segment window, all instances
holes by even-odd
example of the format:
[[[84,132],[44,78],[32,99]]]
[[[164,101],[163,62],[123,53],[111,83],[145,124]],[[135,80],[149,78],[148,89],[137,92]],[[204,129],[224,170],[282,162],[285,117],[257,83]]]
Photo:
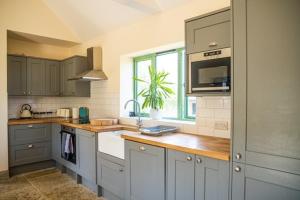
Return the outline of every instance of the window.
[[[159,53],[151,54],[139,57],[134,58],[134,76],[140,79],[144,80],[149,81],[148,66],[153,65],[157,71],[164,71],[170,73],[166,81],[174,83],[168,87],[172,88],[175,94],[170,97],[171,98],[166,99],[162,113],[164,118],[170,119],[187,120],[194,120],[196,113],[196,97],[186,97],[184,89],[184,69],[185,63],[184,48],[179,48],[181,49],[177,49]],[[134,81],[134,98],[142,104],[144,99],[142,97],[138,96],[139,92],[143,90],[145,86],[142,82]],[[149,116],[149,109],[141,109],[142,116]],[[135,109],[136,112],[136,106]]]

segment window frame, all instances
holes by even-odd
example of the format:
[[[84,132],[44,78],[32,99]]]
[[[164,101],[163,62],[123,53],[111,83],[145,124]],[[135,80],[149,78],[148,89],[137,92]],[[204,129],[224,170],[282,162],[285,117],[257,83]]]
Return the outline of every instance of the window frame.
[[[154,53],[136,57],[133,58],[133,77],[137,77],[138,70],[137,63],[143,61],[150,60],[152,65],[154,65],[154,66],[156,70],[156,57],[159,56],[166,54],[174,53],[176,52],[178,56],[178,74],[177,81],[178,79],[177,98],[177,117],[163,117],[163,119],[177,120],[188,121],[195,121],[195,117],[191,116],[188,116],[188,96],[185,95],[184,83],[185,77],[185,69],[184,62],[183,58],[185,58],[185,48],[179,48],[175,49],[172,49],[167,51]],[[136,101],[137,99],[137,95],[138,81],[137,81],[133,79],[133,97]],[[149,117],[149,113],[141,113],[142,118],[143,117]],[[136,114],[137,110],[137,107],[134,103],[134,111]]]

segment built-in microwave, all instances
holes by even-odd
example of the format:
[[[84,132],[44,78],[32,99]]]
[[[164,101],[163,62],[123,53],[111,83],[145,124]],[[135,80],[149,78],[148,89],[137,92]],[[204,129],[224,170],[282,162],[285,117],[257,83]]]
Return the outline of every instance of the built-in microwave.
[[[227,95],[230,93],[231,85],[231,48],[225,48],[211,51],[196,53],[188,55],[188,66],[187,75],[188,83],[187,94],[192,94],[196,96],[201,96],[207,94],[214,94]]]

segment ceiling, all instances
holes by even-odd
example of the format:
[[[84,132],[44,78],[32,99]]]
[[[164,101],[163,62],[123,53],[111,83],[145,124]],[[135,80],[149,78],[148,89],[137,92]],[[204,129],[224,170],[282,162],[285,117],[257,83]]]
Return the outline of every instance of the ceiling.
[[[83,41],[88,40],[99,35],[118,27],[128,24],[144,17],[155,13],[164,11],[168,9],[192,1],[190,0],[62,0],[43,0],[46,5]]]

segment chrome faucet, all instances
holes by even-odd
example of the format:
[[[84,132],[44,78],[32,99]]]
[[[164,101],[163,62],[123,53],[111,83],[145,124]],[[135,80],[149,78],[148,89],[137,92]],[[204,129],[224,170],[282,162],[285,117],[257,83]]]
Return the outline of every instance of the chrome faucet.
[[[141,113],[141,108],[139,102],[133,99],[129,100],[125,103],[125,104],[124,108],[125,110],[129,102],[133,102],[137,104],[138,110],[138,118],[136,124],[138,127],[139,128],[143,127],[142,126]]]

